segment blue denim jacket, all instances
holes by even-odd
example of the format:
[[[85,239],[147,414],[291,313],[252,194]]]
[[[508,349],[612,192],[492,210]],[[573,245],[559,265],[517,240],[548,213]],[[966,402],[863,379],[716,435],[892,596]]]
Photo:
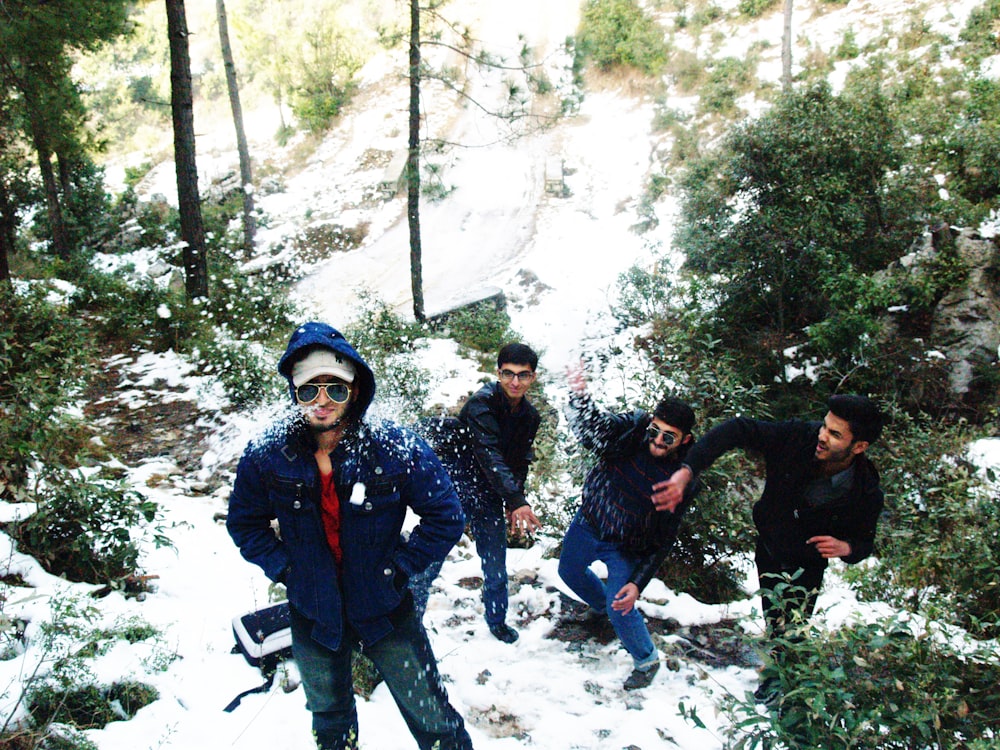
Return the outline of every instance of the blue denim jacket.
[[[239,464],[229,505],[227,529],[246,559],[262,568],[268,578],[286,583],[290,604],[314,623],[313,638],[331,648],[340,647],[345,621],[370,645],[393,630],[388,616],[402,603],[408,577],[445,557],[461,536],[465,522],[459,501],[446,471],[426,443],[409,430],[388,422],[372,425],[360,420],[364,410],[331,455],[341,513],[340,541],[344,559],[339,571],[326,539],[320,511],[321,493],[319,472],[314,456],[316,445],[303,420],[295,416],[275,425],[248,446]],[[421,519],[406,539],[401,533],[408,508]],[[344,342],[341,349],[370,374],[361,357]]]

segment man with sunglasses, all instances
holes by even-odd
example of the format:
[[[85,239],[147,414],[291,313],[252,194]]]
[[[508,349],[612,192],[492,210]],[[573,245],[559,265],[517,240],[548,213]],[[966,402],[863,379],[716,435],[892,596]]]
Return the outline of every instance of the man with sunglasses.
[[[691,487],[682,504],[672,511],[657,511],[652,502],[653,487],[679,470],[692,438],[695,414],[685,402],[669,397],[660,401],[651,415],[641,409],[621,415],[598,409],[587,392],[582,368],[569,372],[570,398],[570,425],[584,446],[595,453],[598,460],[585,479],[579,508],[564,537],[558,571],[565,584],[596,613],[607,614],[624,648],[633,659],[633,670],[623,685],[626,691],[648,687],[660,667],[659,657],[643,618],[635,605],[640,593],[656,573],[676,539],[684,510],[695,489]],[[602,581],[588,566],[600,559],[607,568],[607,581]]]
[[[359,745],[351,656],[362,648],[384,679],[420,750],[471,750],[472,744],[461,717],[449,703],[427,635],[415,613],[407,582],[410,577],[444,558],[463,533],[465,518],[449,477],[428,445],[409,430],[389,422],[370,424],[364,417],[375,393],[375,375],[338,330],[314,321],[296,329],[277,368],[287,380],[295,408],[249,444],[239,464],[229,505],[227,529],[245,558],[263,569],[269,579],[286,584],[290,608],[293,653],[301,674],[317,746],[322,750],[355,750]],[[400,533],[409,509],[420,518],[405,540]]]
[[[481,559],[484,582],[482,592],[485,619],[492,635],[505,643],[513,643],[519,638],[517,631],[506,623],[508,604],[508,582],[506,565],[507,529],[515,533],[531,532],[542,526],[526,500],[524,488],[530,463],[533,459],[533,445],[540,423],[539,413],[526,396],[535,379],[538,355],[524,343],[510,343],[500,349],[497,359],[497,381],[485,385],[469,397],[460,412],[459,419],[470,431],[474,462],[471,471],[459,471],[453,476]]]
[[[773,422],[740,417],[725,421],[707,432],[689,452],[684,464],[669,480],[658,487],[653,499],[658,508],[671,509],[680,501],[688,484],[725,452],[737,448],[761,453],[765,462],[765,484],[760,498],[753,506],[753,519],[758,531],[755,556],[765,621],[772,638],[780,637],[795,620],[806,620],[812,615],[828,562],[836,557],[851,565],[868,557],[873,551],[876,528],[884,501],[877,471],[865,453],[882,432],[883,417],[876,405],[864,395],[833,395],[829,400],[823,421],[792,420]],[[770,704],[779,698],[775,677],[767,677],[754,693],[758,701]],[[781,653],[773,650],[772,657],[779,658]]]

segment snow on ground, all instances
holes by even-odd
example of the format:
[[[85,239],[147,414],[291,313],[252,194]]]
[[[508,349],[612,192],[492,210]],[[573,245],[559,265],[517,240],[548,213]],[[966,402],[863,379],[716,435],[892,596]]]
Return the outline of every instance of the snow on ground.
[[[549,396],[560,403],[562,369],[615,332],[609,311],[617,276],[634,263],[649,264],[652,251],[668,252],[674,205],[667,199],[658,206],[659,227],[643,236],[635,232],[641,192],[658,143],[649,133],[654,103],[614,91],[587,92],[578,115],[518,141],[446,152],[443,181],[456,189],[444,202],[422,204],[425,290],[429,312],[485,287],[501,287],[507,296],[514,327],[541,351]],[[226,487],[206,496],[191,489],[238,456],[250,435],[278,413],[273,409],[229,414],[208,438],[201,472],[185,478],[167,458],[152,459],[130,470],[130,479],[161,507],[174,549],[148,549],[143,567],[159,576],[156,590],[141,602],[113,593],[97,601],[102,622],[134,614],[162,629],[162,635],[128,648],[118,647],[98,660],[99,674],[109,680],[129,676],[156,685],[162,697],[132,718],[86,734],[103,750],[154,748],[269,750],[312,748],[302,688],[251,695],[231,714],[221,710],[236,694],[260,682],[260,674],[232,653],[231,618],[268,602],[268,582],[260,571],[242,560],[217,516],[226,511]],[[629,695],[620,689],[632,661],[616,644],[586,643],[576,649],[548,637],[564,588],[547,553],[560,539],[552,529],[530,550],[510,550],[509,571],[530,571],[538,583],[521,585],[512,596],[511,613],[522,639],[511,647],[488,635],[477,593],[458,582],[480,574],[479,562],[467,538],[452,551],[430,600],[426,623],[452,700],[467,722],[477,749],[536,747],[552,750],[722,746],[724,720],[713,707],[722,695],[754,689],[755,671],[736,667],[721,669],[682,660],[678,672],[662,669],[649,688]],[[395,151],[405,146],[405,100],[401,80],[391,85],[391,59],[368,68],[356,106],[282,190],[259,198],[270,223],[259,238],[264,246],[280,242],[317,220],[369,228],[362,247],[319,264],[295,291],[312,314],[340,327],[350,319],[359,288],[365,285],[404,314],[410,306],[407,231],[402,198],[375,204],[365,198],[382,173],[363,164],[367,150]],[[513,45],[519,29],[531,30],[529,42],[541,46],[574,33],[579,5],[569,0],[521,0],[501,5],[470,5],[492,36]],[[29,637],[49,616],[50,605],[95,588],[51,577],[0,533],[0,554],[35,589],[7,592],[4,615],[29,620]],[[168,396],[222,406],[215,389],[170,354],[132,360],[115,399],[151,398],[147,388],[158,380],[186,388]],[[654,580],[639,606],[651,616],[676,618],[683,626],[740,616],[749,632],[759,632],[758,600],[750,598],[725,606],[707,606]],[[359,704],[362,746],[370,750],[413,748],[412,740],[383,685]],[[432,341],[422,356],[437,376],[431,402],[450,406],[476,386],[481,373],[448,342]],[[858,604],[833,571],[819,602],[831,624],[874,610]],[[21,679],[42,657],[30,647],[24,656],[0,662],[1,715],[12,711]],[[444,125],[455,140],[498,135],[470,109],[456,105]],[[545,167],[553,158],[565,163],[565,195],[550,195],[543,190]],[[980,466],[1000,466],[1000,440],[978,442],[969,454]],[[853,0],[837,13],[852,21],[862,43],[861,18],[876,16],[869,1]],[[171,195],[172,166],[166,165],[150,178],[145,189]],[[677,712],[679,703],[696,708],[707,729],[698,729]],[[218,152],[205,159],[209,170],[223,172],[235,157]],[[968,5],[951,3],[927,21],[941,24]],[[746,34],[780,39],[771,29],[749,27]],[[9,520],[24,508],[4,505],[0,517]],[[176,656],[162,672],[149,665]]]

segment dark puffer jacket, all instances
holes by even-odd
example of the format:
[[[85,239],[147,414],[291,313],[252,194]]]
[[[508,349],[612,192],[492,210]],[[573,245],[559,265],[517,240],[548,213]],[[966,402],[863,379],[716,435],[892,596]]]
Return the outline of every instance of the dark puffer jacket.
[[[229,504],[227,528],[245,559],[261,567],[271,580],[286,582],[290,604],[315,623],[313,638],[333,649],[340,646],[345,618],[366,643],[373,643],[393,630],[389,616],[403,602],[406,578],[445,557],[464,531],[464,516],[448,475],[425,442],[408,430],[391,423],[370,425],[362,419],[375,393],[375,380],[368,366],[338,331],[324,324],[310,322],[293,334],[278,369],[290,382],[291,365],[304,349],[321,343],[353,361],[360,394],[351,415],[351,426],[331,455],[341,516],[340,540],[344,559],[339,571],[326,539],[320,512],[321,492],[319,472],[314,455],[317,445],[304,420],[297,414],[272,426],[248,446],[240,462]],[[421,520],[405,540],[400,533],[409,507]],[[280,535],[271,530],[272,520],[279,522]]]
[[[808,507],[805,497],[806,487],[815,476],[815,452],[821,423],[800,421],[770,422],[744,418],[735,418],[722,423],[705,434],[689,452],[685,462],[697,476],[729,449],[740,448],[760,452],[765,459],[766,481],[761,497],[753,506],[753,518],[759,533],[757,560],[769,571],[786,571],[800,568],[824,569],[828,562],[806,540],[813,536],[826,535],[848,542],[852,551],[844,562],[857,563],[872,554],[877,524],[884,502],[876,469],[863,453],[855,457],[853,485],[845,498],[814,508]]]

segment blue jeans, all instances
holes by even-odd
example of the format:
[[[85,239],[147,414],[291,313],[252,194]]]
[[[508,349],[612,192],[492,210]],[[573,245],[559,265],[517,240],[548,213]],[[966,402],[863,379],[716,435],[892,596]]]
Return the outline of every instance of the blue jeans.
[[[632,657],[636,668],[646,669],[659,659],[642,615],[635,606],[627,615],[615,610],[611,606],[617,593],[627,583],[638,562],[638,558],[624,553],[617,544],[601,541],[597,532],[577,513],[565,535],[558,567],[558,574],[571,590],[594,610],[606,612],[616,633],[624,647]],[[588,566],[596,560],[604,562],[608,571],[607,582],[602,581]]]
[[[506,564],[507,540],[506,518],[502,501],[498,497],[496,507],[478,508],[468,514],[469,525],[476,544],[476,549],[481,561],[484,581],[482,591],[485,620],[489,626],[499,625],[505,623],[508,607],[508,580]]]
[[[363,652],[374,664],[388,687],[420,750],[472,750],[472,744],[461,717],[451,705],[437,669],[436,661],[425,632],[411,607],[405,606],[391,618],[395,630],[373,645],[364,647]],[[322,750],[355,750],[358,746],[358,720],[354,696],[352,669],[352,653],[359,648],[357,636],[348,625],[340,649],[331,650],[311,638],[312,623],[291,607],[293,653],[301,675],[318,747]]]
[[[502,502],[498,497],[495,507],[485,507],[481,504],[466,507],[466,514],[481,562],[484,581],[482,591],[485,619],[489,627],[505,623],[508,607],[508,579],[506,565],[507,537],[506,518]],[[431,563],[427,569],[411,577],[409,584],[418,618],[422,619],[428,600],[430,586],[441,570],[442,562]]]

